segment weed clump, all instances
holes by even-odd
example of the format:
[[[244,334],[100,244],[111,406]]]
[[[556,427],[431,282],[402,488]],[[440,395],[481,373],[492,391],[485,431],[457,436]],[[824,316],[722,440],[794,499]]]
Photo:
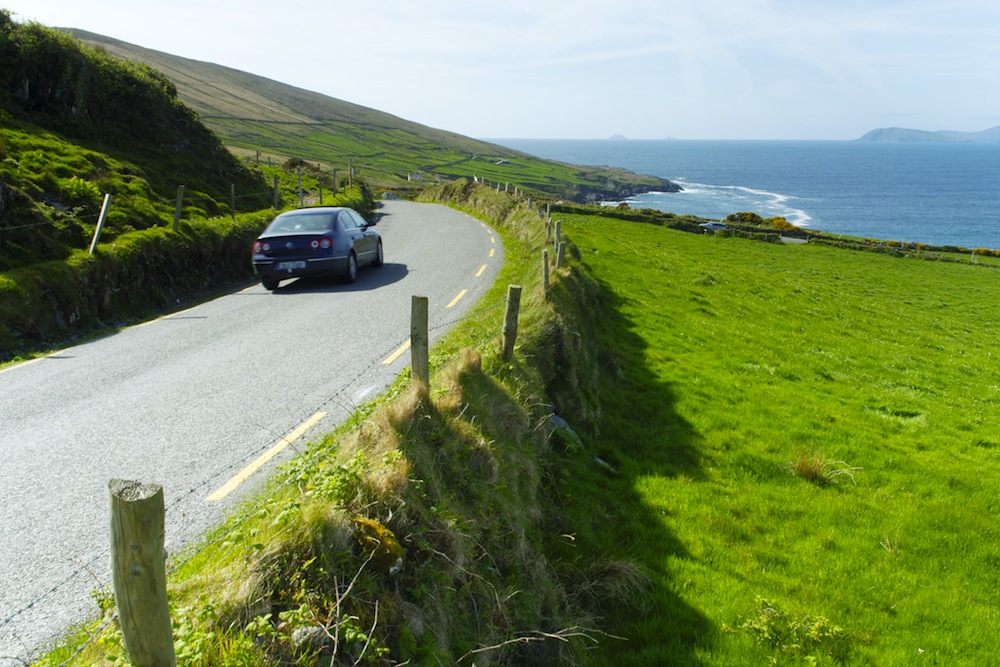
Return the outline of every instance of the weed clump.
[[[849,466],[846,462],[830,459],[815,451],[813,452],[800,452],[793,460],[786,464],[786,469],[793,475],[819,486],[825,486],[838,483],[841,478],[848,478],[851,482],[856,484],[854,473],[862,468]]]
[[[797,615],[784,611],[771,601],[758,597],[756,601],[756,610],[750,617],[743,620],[738,628],[749,633],[760,642],[769,645],[783,654],[803,657],[810,664],[818,664],[819,658],[826,657],[840,664],[847,660],[850,647],[849,638],[843,629],[823,616]]]

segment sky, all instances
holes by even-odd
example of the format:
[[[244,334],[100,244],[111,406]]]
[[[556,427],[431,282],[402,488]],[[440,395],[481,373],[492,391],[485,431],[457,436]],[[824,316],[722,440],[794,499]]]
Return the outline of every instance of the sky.
[[[507,0],[479,2],[467,0],[240,0],[0,0],[16,21],[81,29],[171,54],[228,66],[438,128],[481,139],[514,138],[604,139],[617,134],[632,139],[731,139],[852,140],[877,127],[977,131],[1000,125],[1000,1],[987,0]]]

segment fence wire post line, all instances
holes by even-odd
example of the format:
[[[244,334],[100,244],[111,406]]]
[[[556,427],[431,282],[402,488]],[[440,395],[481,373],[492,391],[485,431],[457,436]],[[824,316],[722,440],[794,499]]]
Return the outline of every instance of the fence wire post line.
[[[516,341],[521,293],[522,289],[520,285],[509,285],[507,293],[507,305],[504,318],[504,323],[502,333],[502,349],[501,358],[508,363],[513,358],[513,354]]]
[[[411,358],[412,378],[417,381],[429,387],[430,376],[429,371],[429,358],[428,297],[413,295],[411,299]]]
[[[118,614],[114,613],[99,626],[95,629],[93,633],[89,635],[87,639],[80,644],[72,655],[63,662],[59,664],[59,667],[66,667],[72,663],[86,648],[106,630],[108,626],[112,624],[118,620]]]
[[[112,197],[110,193],[104,195],[103,204],[101,210],[89,250],[89,254],[93,255],[98,244],[111,201]]]
[[[550,290],[549,252],[547,248],[543,250],[542,268],[543,280],[542,278],[543,291],[546,297],[548,297]]]
[[[181,217],[184,193],[185,189],[185,185],[179,185],[177,193],[174,217],[173,222],[173,231],[178,232],[179,222]]]
[[[116,605],[119,611],[124,648],[130,662],[141,667],[175,667],[176,661],[166,583],[165,552],[165,511],[162,485],[113,478],[109,484],[111,511],[112,575]]]
[[[19,616],[25,612],[31,610],[37,604],[57,591],[71,581],[75,580],[84,573],[90,571],[89,569],[94,563],[107,557],[109,551],[105,550],[72,572],[59,582],[36,598],[20,608],[14,611],[0,622],[0,629],[9,624]]]

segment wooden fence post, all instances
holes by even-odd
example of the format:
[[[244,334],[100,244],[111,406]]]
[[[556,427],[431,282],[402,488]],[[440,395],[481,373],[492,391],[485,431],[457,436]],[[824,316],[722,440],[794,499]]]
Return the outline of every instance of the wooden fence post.
[[[299,204],[299,208],[302,208],[304,205],[304,197],[302,179],[301,171],[301,167],[298,167],[297,170],[298,186]]]
[[[422,383],[429,388],[429,344],[428,321],[428,298],[414,295],[411,302],[411,371],[413,379]]]
[[[555,265],[557,268],[561,266],[561,248],[562,244],[561,237],[561,221],[557,220],[554,224],[554,240],[553,240],[555,256]]]
[[[183,199],[185,189],[185,185],[179,185],[178,187],[173,224],[173,231],[177,232],[182,211]]]
[[[522,288],[517,285],[508,285],[506,309],[502,334],[502,351],[501,356],[504,361],[511,361],[516,340],[518,322],[520,297]]]
[[[89,250],[89,254],[93,255],[99,240],[112,198],[110,193],[105,194],[101,210]]]
[[[273,178],[273,207],[275,210],[279,209],[279,179],[276,174]]]
[[[543,274],[543,290],[545,295],[548,296],[550,288],[549,252],[548,249],[543,249],[543,266],[542,270]]]
[[[236,211],[236,205],[235,184],[231,184],[230,198],[231,208],[231,218],[235,221]]]
[[[164,536],[164,507],[163,490],[160,485],[117,479],[112,479],[109,484],[111,508],[112,572],[114,591],[125,651],[131,664],[137,667],[175,667],[176,663],[166,587]]]

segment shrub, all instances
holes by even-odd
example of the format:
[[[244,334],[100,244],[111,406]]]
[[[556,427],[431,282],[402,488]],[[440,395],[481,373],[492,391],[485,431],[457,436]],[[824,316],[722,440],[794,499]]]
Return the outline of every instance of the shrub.
[[[774,603],[759,597],[756,599],[757,609],[755,615],[741,623],[740,629],[747,631],[759,641],[778,649],[781,653],[805,657],[808,664],[816,664],[818,655],[831,658],[836,662],[844,662],[848,656],[850,646],[845,631],[825,617],[807,615],[798,617],[780,609]]]
[[[66,203],[70,205],[93,205],[101,201],[102,195],[97,185],[78,176],[73,176],[59,182],[59,186],[66,199]]]
[[[764,219],[759,214],[752,212],[739,212],[731,214],[726,217],[726,221],[731,223],[761,226],[764,224]]]
[[[800,231],[800,228],[787,221],[784,217],[779,216],[775,216],[767,219],[766,221],[771,227],[779,230],[790,231]]]

